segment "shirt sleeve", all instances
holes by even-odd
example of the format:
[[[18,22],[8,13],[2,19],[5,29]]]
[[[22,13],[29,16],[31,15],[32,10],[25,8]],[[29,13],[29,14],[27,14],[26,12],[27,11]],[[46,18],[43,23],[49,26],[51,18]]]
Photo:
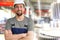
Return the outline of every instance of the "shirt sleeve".
[[[11,29],[11,25],[9,20],[8,19],[5,26],[5,30],[7,30]]]
[[[30,18],[29,17],[28,24],[28,31],[34,31],[34,21]]]

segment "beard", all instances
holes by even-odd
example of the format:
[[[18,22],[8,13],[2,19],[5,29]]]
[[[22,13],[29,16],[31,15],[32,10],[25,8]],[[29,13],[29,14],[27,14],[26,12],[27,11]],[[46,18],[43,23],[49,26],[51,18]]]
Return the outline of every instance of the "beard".
[[[18,10],[20,11],[17,11],[16,15],[19,16],[21,16],[22,15],[22,11]]]
[[[18,15],[16,16],[21,16],[22,14],[23,13],[18,14],[20,13],[15,13]]]

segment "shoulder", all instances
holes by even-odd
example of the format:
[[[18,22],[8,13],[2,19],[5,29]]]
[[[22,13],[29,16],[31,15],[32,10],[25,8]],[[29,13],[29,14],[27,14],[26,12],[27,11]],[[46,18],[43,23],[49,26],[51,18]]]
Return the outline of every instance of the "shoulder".
[[[11,18],[10,18],[6,21],[11,21],[9,22],[14,21],[15,17]]]
[[[34,23],[33,19],[29,17],[26,17],[28,23],[32,23],[30,24]]]
[[[25,19],[30,20],[31,20],[33,19],[29,17],[25,17]]]

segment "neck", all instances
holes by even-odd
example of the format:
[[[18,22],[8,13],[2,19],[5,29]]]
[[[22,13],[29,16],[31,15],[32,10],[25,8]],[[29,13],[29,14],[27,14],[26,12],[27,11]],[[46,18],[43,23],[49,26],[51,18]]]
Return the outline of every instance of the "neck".
[[[24,14],[20,16],[16,16],[16,19],[19,21],[23,21],[24,19]]]

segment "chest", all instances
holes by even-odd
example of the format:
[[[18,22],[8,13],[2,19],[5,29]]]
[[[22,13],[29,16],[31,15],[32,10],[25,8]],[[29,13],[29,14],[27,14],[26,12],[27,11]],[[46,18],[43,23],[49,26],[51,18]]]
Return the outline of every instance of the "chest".
[[[12,23],[11,22],[12,26],[10,27],[15,28],[28,28],[28,21],[16,21]]]

